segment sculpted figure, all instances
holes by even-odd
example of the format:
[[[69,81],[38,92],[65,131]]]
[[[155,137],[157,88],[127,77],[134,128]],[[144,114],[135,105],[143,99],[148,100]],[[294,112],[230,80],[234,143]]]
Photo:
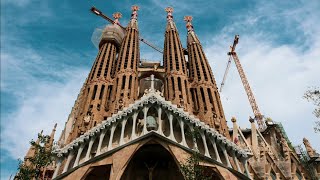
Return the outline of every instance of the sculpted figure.
[[[147,167],[149,174],[149,180],[152,180],[153,176],[153,172],[155,168],[156,167],[158,162],[157,162],[153,165],[155,166],[148,166],[148,165],[146,162],[145,165]]]

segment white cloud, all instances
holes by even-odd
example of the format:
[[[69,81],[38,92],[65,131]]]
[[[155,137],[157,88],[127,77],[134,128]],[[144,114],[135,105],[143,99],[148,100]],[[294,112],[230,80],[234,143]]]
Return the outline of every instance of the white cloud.
[[[70,112],[74,102],[84,80],[88,70],[71,68],[63,68],[59,69],[52,64],[45,58],[35,52],[34,50],[17,47],[11,51],[7,51],[1,54],[1,84],[1,91],[9,93],[16,98],[13,101],[17,100],[15,109],[8,109],[9,114],[2,115],[1,124],[2,129],[1,134],[1,148],[7,150],[14,159],[23,157],[29,147],[29,140],[37,138],[37,133],[43,130],[45,134],[50,134],[54,124],[58,122],[58,129],[56,135],[57,140]],[[51,76],[52,79],[38,77],[34,73],[40,72],[41,69],[46,76]],[[62,77],[64,81],[56,81],[53,79],[59,79]]]
[[[268,12],[268,6],[262,6],[250,15],[240,16],[236,24],[225,27],[221,33],[212,38],[211,43],[205,50],[212,66],[219,87],[226,67],[228,46],[233,42],[233,34],[239,26],[242,28],[239,44],[236,50],[262,113],[276,121],[282,122],[289,138],[295,145],[302,144],[303,137],[308,137],[313,146],[319,153],[320,147],[319,134],[314,133],[313,129],[314,123],[317,120],[312,113],[314,106],[301,97],[310,86],[320,86],[319,78],[320,62],[320,27],[314,14],[309,14],[316,7],[309,4],[294,11],[300,13],[288,13],[284,10],[283,15],[290,14],[290,16],[280,17],[286,20],[282,23],[287,23],[286,28],[292,28],[292,24],[297,25],[288,33],[293,33],[300,29],[304,34],[297,34],[296,38],[306,37],[298,44],[289,44],[277,45],[277,43],[271,40],[272,33],[262,31],[257,28],[246,31],[247,26],[250,21],[253,25],[257,22],[252,20],[260,16],[262,12]],[[222,93],[221,94],[225,112],[229,121],[232,116],[237,116],[239,126],[244,128],[249,126],[248,117],[253,114],[236,68],[233,61]],[[305,15],[309,13],[308,19],[304,19]]]

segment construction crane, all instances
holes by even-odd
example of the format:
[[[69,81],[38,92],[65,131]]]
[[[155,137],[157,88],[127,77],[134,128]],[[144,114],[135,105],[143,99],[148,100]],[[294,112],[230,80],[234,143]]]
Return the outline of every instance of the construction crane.
[[[230,52],[228,52],[229,58],[226,70],[224,74],[222,84],[221,82],[220,92],[222,91],[222,87],[224,86],[226,78],[227,75],[231,64],[231,59],[233,59],[235,63],[241,79],[243,85],[247,95],[257,123],[260,131],[263,131],[266,127],[265,123],[263,119],[263,115],[261,114],[255,99],[253,93],[251,89],[248,81],[246,77],[243,69],[240,63],[240,61],[235,50],[236,46],[238,43],[239,39],[239,35],[235,35],[234,41],[232,46],[230,46]]]
[[[90,11],[96,15],[101,17],[105,19],[111,23],[114,24],[114,21],[110,18],[102,13],[102,11],[101,11],[93,6],[94,7],[91,7]],[[139,35],[139,40],[155,50],[161,53],[163,53],[163,50],[160,48],[154,45],[140,36]],[[118,24],[121,28],[125,30],[126,28],[119,24]]]

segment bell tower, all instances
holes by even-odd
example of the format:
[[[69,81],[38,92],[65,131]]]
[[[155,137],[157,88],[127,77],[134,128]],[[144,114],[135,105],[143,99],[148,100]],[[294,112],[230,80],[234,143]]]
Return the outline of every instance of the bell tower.
[[[197,36],[194,31],[193,26],[191,23],[192,20],[192,16],[185,16],[184,19],[187,22],[186,27],[188,31],[187,40],[188,55],[189,65],[189,70],[190,92],[192,97],[193,107],[192,106],[193,112],[199,119],[203,121],[210,126],[216,129],[221,133],[228,137],[229,135],[227,125],[224,114],[221,102],[220,97],[212,71],[201,44]]]
[[[137,12],[139,9],[139,7],[135,5],[131,7],[132,12],[130,21],[126,29],[126,34],[123,41],[121,45],[119,56],[115,68],[115,80],[116,90],[111,98],[114,105],[114,112],[118,111],[132,103],[136,100],[138,95],[137,91],[138,87],[138,73],[137,71],[140,58],[139,45],[139,35],[137,17],[138,16]]]
[[[188,83],[187,68],[185,57],[181,42],[179,36],[177,28],[173,20],[173,14],[172,16],[173,8],[168,6],[165,10],[167,13],[167,23],[166,27],[164,45],[163,62],[165,70],[165,96],[166,100],[170,101],[180,107],[184,108],[185,111],[189,111],[189,107],[190,99],[188,91],[189,87]]]
[[[71,112],[72,116],[71,122],[72,124],[71,134],[67,137],[69,142],[75,138],[83,134],[97,124],[104,120],[113,113],[112,109],[113,111],[112,102],[109,100],[115,89],[113,77],[115,72],[115,66],[117,63],[118,54],[125,34],[124,30],[119,26],[119,18],[121,18],[122,14],[118,12],[113,14],[113,16],[115,19],[115,24],[107,25],[103,31],[99,45],[99,51],[95,61],[90,72],[86,81],[81,91],[75,104],[76,104],[77,108]]]

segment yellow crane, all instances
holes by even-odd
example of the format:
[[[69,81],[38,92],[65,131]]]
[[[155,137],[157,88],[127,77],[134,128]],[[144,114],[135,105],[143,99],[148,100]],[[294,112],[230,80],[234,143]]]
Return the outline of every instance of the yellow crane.
[[[231,61],[231,59],[233,59],[237,68],[238,71],[243,85],[247,95],[252,109],[255,117],[255,119],[258,125],[259,130],[262,131],[266,128],[266,127],[265,123],[263,119],[263,115],[261,114],[250,86],[243,69],[242,67],[239,59],[236,52],[235,51],[236,46],[238,43],[239,39],[239,35],[235,35],[234,41],[232,46],[230,46],[230,52],[228,52],[229,58],[227,65],[227,67],[223,77],[223,80],[221,84],[220,91],[221,92],[223,87],[230,67]]]

